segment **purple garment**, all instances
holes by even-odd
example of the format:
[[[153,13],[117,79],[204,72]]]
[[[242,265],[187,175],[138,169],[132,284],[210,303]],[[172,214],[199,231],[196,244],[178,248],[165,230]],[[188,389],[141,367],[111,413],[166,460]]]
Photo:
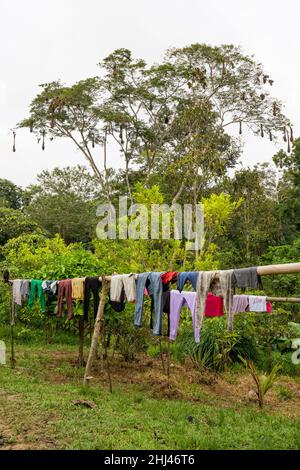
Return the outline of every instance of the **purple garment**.
[[[183,306],[187,306],[191,311],[194,330],[194,334],[195,342],[199,343],[199,330],[196,325],[196,292],[192,292],[184,291],[180,292],[177,290],[171,290],[170,295],[170,335],[169,337],[172,341],[176,339],[177,335],[180,313]]]
[[[234,314],[242,312],[245,312],[249,304],[249,299],[247,295],[235,295],[233,296],[232,313]]]

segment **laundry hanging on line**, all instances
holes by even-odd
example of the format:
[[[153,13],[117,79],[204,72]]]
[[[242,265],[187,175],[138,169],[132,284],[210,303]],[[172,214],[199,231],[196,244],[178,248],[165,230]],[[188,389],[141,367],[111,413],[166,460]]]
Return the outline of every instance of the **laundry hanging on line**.
[[[163,314],[168,314],[168,336],[170,332],[172,316],[171,299],[171,284],[177,283],[177,292],[189,292],[188,297],[195,299],[192,311],[192,316],[200,336],[205,317],[214,316],[221,316],[227,313],[229,331],[233,326],[233,315],[239,311],[271,311],[271,304],[265,300],[265,296],[233,296],[233,291],[237,285],[242,288],[260,285],[260,279],[255,268],[245,268],[237,270],[182,272],[171,271],[165,272],[152,272],[137,274],[117,274],[110,277],[110,303],[113,309],[120,312],[124,310],[126,302],[135,303],[134,325],[138,327],[142,326],[144,298],[147,293],[151,300],[151,318],[150,325],[155,336],[162,335]],[[93,299],[93,305],[94,317],[96,317],[99,305],[99,295],[101,287],[101,281],[98,276],[90,277],[69,279],[57,281],[25,280],[16,279],[13,283],[13,298],[15,303],[20,306],[28,297],[28,304],[31,308],[37,299],[44,313],[46,309],[45,297],[52,300],[58,298],[58,318],[62,317],[62,304],[66,302],[68,319],[73,319],[73,300],[82,301],[85,321],[88,317],[91,295]],[[183,291],[185,284],[193,288],[195,292]]]
[[[271,302],[267,300],[267,296],[243,295],[233,295],[233,307],[232,309],[234,314],[238,313],[249,312],[257,312],[255,313],[261,312],[272,313],[272,306]]]

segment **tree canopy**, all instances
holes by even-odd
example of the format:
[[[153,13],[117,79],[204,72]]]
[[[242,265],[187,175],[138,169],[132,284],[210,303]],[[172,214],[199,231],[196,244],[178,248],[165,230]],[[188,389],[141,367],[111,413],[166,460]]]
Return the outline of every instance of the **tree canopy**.
[[[289,146],[293,138],[289,120],[284,116],[281,103],[270,94],[273,80],[253,58],[244,54],[240,48],[230,45],[214,47],[203,44],[195,44],[185,47],[168,50],[160,63],[149,65],[142,59],[134,58],[131,51],[124,49],[114,51],[99,63],[99,76],[85,79],[69,86],[57,81],[41,84],[41,91],[31,103],[29,117],[19,123],[19,127],[28,127],[45,149],[46,138],[68,138],[78,148],[89,164],[107,200],[112,201],[114,190],[114,173],[109,163],[110,152],[117,146],[121,155],[120,178],[124,183],[123,188],[132,200],[133,186],[137,178],[145,184],[151,186],[163,172],[162,185],[171,178],[173,183],[169,196],[170,201],[176,202],[182,195],[195,203],[202,191],[225,174],[228,168],[233,167],[240,155],[241,135],[245,126],[255,134],[275,140],[282,136]],[[236,138],[228,133],[229,126],[236,126]]]

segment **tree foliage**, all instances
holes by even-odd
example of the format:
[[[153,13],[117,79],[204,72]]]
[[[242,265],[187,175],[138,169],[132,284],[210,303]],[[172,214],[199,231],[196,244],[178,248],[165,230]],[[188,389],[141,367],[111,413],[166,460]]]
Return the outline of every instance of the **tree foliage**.
[[[26,192],[29,202],[26,208],[26,213],[43,228],[51,237],[57,233],[61,235],[66,242],[90,242],[95,235],[96,219],[96,210],[97,204],[101,199],[101,194],[95,177],[91,176],[85,167],[78,166],[73,168],[67,167],[62,169],[56,168],[52,171],[44,171],[37,176],[38,184],[30,186]]]
[[[85,79],[68,87],[57,81],[41,85],[42,90],[32,101],[29,117],[20,123],[18,127],[29,127],[45,148],[45,138],[68,138],[83,154],[94,173],[106,198],[111,202],[114,189],[112,179],[114,173],[108,162],[108,151],[115,142],[122,156],[123,168],[122,174],[127,193],[132,199],[132,180],[136,171],[145,184],[153,184],[153,180],[164,170],[164,181],[172,177],[173,187],[169,194],[170,200],[177,201],[183,194],[195,203],[199,199],[199,195],[210,183],[224,174],[227,168],[233,166],[240,154],[239,140],[230,136],[227,131],[230,125],[237,125],[241,134],[243,124],[254,133],[274,139],[284,130],[285,139],[291,139],[288,119],[283,115],[281,103],[270,95],[270,91],[273,81],[253,58],[243,54],[239,48],[229,45],[214,47],[203,44],[195,44],[182,48],[168,50],[160,64],[148,65],[141,59],[135,59],[128,49],[118,49],[105,58],[99,65],[100,69],[99,76]],[[97,163],[101,154],[101,164]]]

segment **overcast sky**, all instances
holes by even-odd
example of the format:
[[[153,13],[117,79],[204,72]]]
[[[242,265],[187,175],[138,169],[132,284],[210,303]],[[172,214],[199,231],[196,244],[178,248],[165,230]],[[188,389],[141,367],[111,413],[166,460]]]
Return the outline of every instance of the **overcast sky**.
[[[116,48],[124,47],[132,50],[135,56],[143,57],[150,63],[160,60],[165,50],[173,46],[181,47],[196,42],[203,42],[215,45],[228,43],[242,46],[245,53],[255,55],[275,81],[273,88],[273,94],[284,102],[286,115],[293,121],[295,137],[300,135],[300,63],[299,58],[300,30],[299,26],[300,2],[296,0],[252,0],[247,2],[239,0],[118,0],[0,0],[0,177],[9,179],[22,186],[34,182],[37,173],[46,168],[84,163],[81,156],[70,142],[58,141],[48,144],[43,152],[27,129],[17,133],[17,152],[13,153],[10,129],[27,114],[28,105],[38,91],[38,84],[61,78],[67,84],[97,74],[97,63]],[[261,161],[270,161],[277,148],[266,139],[246,137],[242,164],[251,165]]]

